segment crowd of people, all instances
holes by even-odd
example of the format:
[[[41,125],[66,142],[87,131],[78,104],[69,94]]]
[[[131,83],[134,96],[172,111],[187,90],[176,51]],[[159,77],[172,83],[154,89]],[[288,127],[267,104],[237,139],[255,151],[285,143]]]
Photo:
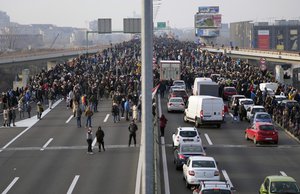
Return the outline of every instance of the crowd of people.
[[[77,127],[82,127],[82,115],[85,115],[85,123],[83,123],[86,128],[91,128],[93,124],[92,120],[94,113],[98,111],[98,105],[103,98],[112,99],[111,109],[112,117],[114,123],[120,122],[122,118],[127,121],[140,122],[142,113],[141,106],[141,41],[137,39],[114,45],[94,55],[82,55],[70,61],[59,64],[49,70],[43,70],[30,78],[27,87],[14,89],[2,93],[1,102],[3,110],[3,125],[8,126],[15,125],[15,120],[18,115],[21,120],[25,116],[25,112],[30,118],[32,109],[31,102],[35,101],[42,109],[37,106],[38,118],[42,118],[43,106],[47,106],[51,109],[54,101],[58,99],[64,99],[68,103],[67,108],[71,110],[76,118],[77,122]],[[154,40],[154,55],[153,57],[156,62],[153,66],[153,86],[160,84],[159,91],[163,96],[171,85],[173,80],[161,81],[160,77],[158,64],[160,60],[180,60],[182,65],[181,74],[181,79],[185,81],[188,90],[190,91],[195,77],[210,77],[211,74],[220,74],[223,79],[217,80],[220,86],[220,96],[222,96],[222,89],[226,86],[235,86],[239,94],[243,94],[247,97],[255,99],[255,104],[261,104],[265,106],[269,113],[273,115],[275,121],[282,123],[284,127],[293,128],[293,133],[299,135],[299,107],[295,107],[290,110],[278,108],[270,96],[259,89],[258,84],[264,82],[276,82],[275,78],[271,71],[261,72],[258,66],[250,65],[244,61],[240,60],[236,60],[222,53],[213,54],[202,48],[194,42],[182,41],[173,38],[165,37],[156,37]],[[299,93],[294,87],[278,83],[279,87],[275,94],[282,93],[292,99],[300,101]],[[285,120],[281,122],[280,120],[286,117],[276,117],[276,115],[287,115]]]

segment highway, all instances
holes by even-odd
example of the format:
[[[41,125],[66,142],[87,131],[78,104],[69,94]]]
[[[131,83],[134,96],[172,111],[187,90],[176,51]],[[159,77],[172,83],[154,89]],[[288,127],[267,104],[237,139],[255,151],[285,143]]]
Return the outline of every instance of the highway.
[[[252,141],[246,141],[244,137],[244,131],[249,124],[248,122],[244,121],[237,123],[232,123],[231,115],[226,115],[226,122],[218,129],[212,126],[205,126],[198,128],[203,144],[206,148],[206,154],[215,158],[222,176],[222,180],[229,179],[237,194],[249,194],[258,193],[259,188],[265,177],[269,175],[284,174],[291,176],[299,181],[300,179],[299,169],[300,159],[300,144],[279,128],[279,142],[278,146],[268,144],[255,146]],[[184,123],[183,118],[183,113],[168,113],[166,105],[168,99],[161,99],[162,111],[168,120],[167,126],[165,130],[165,141],[168,175],[170,190],[170,194],[192,194],[191,190],[186,188],[182,176],[182,170],[176,170],[173,161],[172,134],[178,126],[193,126],[193,123]]]
[[[98,108],[101,111],[94,113],[92,121],[93,133],[100,124],[105,133],[106,152],[98,152],[98,148],[97,143],[94,147],[94,155],[87,154],[86,132],[85,128],[77,128],[76,121],[72,116],[71,110],[68,110],[64,101],[57,103],[55,108],[45,110],[45,116],[38,122],[35,116],[26,121],[22,121],[15,123],[20,127],[8,128],[0,128],[0,192],[5,193],[41,193],[45,194],[62,193],[77,193],[88,194],[97,193],[114,194],[119,193],[130,194],[134,194],[135,192],[139,154],[139,146],[135,147],[128,147],[128,138],[129,134],[128,129],[129,122],[123,119],[118,123],[113,123],[111,115],[111,99],[100,101]],[[140,142],[140,131],[139,129],[137,137],[137,146]],[[82,124],[84,125],[85,119],[83,115]]]

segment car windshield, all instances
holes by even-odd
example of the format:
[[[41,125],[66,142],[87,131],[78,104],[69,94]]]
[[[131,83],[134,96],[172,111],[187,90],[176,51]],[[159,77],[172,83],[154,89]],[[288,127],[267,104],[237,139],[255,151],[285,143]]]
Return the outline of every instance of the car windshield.
[[[183,82],[176,82],[175,81],[174,86],[182,86],[186,84]]]
[[[260,130],[267,131],[273,131],[274,130],[274,126],[272,125],[260,125],[259,128]]]
[[[203,152],[203,150],[201,146],[182,146],[181,148],[181,152]]]
[[[197,135],[196,131],[180,131],[180,136],[183,137],[195,137]]]
[[[298,186],[295,182],[271,182],[270,187],[270,189],[271,193],[278,194],[284,193],[285,194],[285,193],[292,194],[299,194],[300,190]]]
[[[236,92],[236,89],[234,88],[225,88],[225,91],[228,92]]]
[[[175,94],[177,96],[185,96],[186,94],[186,92],[184,91],[174,91],[173,94]]]
[[[183,102],[183,100],[179,98],[173,99],[175,98],[171,99],[170,98],[170,102]]]
[[[249,100],[244,100],[246,101],[241,101],[241,104],[244,105],[249,105],[253,104],[253,101]]]
[[[201,192],[203,194],[231,194],[231,191],[227,190],[219,189],[206,189]]]
[[[268,114],[259,114],[255,117],[258,119],[271,119],[270,115]]]
[[[200,161],[196,160],[192,162],[192,167],[199,168],[199,167],[206,168],[214,168],[216,167],[214,161]]]

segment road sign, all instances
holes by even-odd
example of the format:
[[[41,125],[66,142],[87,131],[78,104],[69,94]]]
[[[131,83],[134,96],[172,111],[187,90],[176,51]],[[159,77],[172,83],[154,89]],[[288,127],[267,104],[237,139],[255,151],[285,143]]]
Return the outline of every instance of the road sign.
[[[103,19],[98,19],[98,33],[102,34],[107,33],[111,33],[112,31],[111,22],[111,18],[101,18]]]
[[[261,71],[266,71],[267,70],[266,59],[264,58],[260,58],[260,67]]]
[[[166,27],[166,22],[157,22],[157,29],[165,29]]]
[[[123,21],[123,29],[124,33],[141,33],[141,18],[124,18]]]

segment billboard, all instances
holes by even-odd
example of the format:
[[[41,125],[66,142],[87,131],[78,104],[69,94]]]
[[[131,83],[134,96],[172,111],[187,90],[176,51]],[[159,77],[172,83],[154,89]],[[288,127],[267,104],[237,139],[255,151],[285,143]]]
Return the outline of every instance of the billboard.
[[[296,29],[290,29],[289,34],[289,44],[290,46],[289,45],[290,48],[288,49],[293,51],[298,50],[298,30]]]
[[[266,50],[270,49],[270,37],[269,30],[258,30],[258,48],[261,49]]]
[[[196,29],[196,36],[205,37],[214,37],[219,36],[220,32],[219,29]]]
[[[221,27],[221,14],[196,14],[195,17],[195,28],[217,28]]]
[[[203,7],[198,7],[198,13],[219,13],[219,6],[201,6]]]

